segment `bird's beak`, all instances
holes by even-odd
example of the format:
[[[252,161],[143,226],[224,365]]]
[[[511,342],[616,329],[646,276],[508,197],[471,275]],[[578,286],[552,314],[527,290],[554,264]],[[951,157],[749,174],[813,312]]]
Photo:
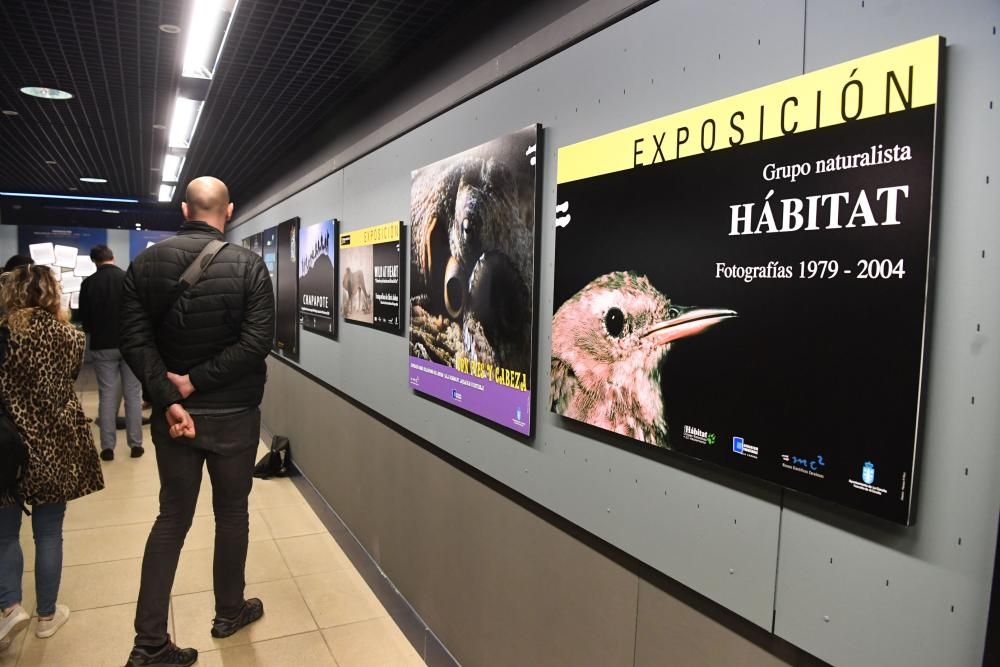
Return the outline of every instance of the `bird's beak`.
[[[642,338],[650,338],[656,345],[663,345],[682,338],[698,334],[712,326],[726,319],[739,316],[735,311],[726,309],[713,309],[689,307],[687,308],[674,306],[673,309],[679,311],[678,315],[669,319],[655,323],[649,327],[642,333]]]

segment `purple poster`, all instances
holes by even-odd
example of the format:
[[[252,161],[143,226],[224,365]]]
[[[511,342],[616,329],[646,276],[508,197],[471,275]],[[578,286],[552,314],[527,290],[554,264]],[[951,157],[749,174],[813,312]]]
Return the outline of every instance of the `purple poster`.
[[[412,172],[411,189],[409,385],[415,390],[526,436],[532,432],[536,283],[534,279],[536,260],[539,126],[533,125]]]

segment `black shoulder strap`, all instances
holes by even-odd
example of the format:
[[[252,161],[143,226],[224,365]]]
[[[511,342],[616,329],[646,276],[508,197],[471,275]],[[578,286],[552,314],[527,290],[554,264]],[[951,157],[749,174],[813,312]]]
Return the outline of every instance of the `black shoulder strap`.
[[[195,259],[187,268],[180,277],[179,285],[171,302],[164,312],[164,320],[184,293],[192,287],[201,279],[202,275],[218,254],[229,243],[214,238],[206,245]]]

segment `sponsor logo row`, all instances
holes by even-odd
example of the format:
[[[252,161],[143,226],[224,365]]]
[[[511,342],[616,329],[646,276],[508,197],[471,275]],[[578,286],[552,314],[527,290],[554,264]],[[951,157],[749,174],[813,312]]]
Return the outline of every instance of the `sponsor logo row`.
[[[814,478],[825,479],[827,464],[822,453],[803,457],[797,454],[781,453],[780,458],[782,468]],[[854,489],[879,496],[886,495],[887,489],[875,485],[876,471],[874,461],[864,461],[860,470],[860,480],[851,479],[847,481]],[[694,443],[712,446],[716,444],[718,437],[716,433],[686,424],[683,428],[683,438]],[[741,436],[731,436],[732,454],[758,461],[761,449],[756,445],[749,443]]]

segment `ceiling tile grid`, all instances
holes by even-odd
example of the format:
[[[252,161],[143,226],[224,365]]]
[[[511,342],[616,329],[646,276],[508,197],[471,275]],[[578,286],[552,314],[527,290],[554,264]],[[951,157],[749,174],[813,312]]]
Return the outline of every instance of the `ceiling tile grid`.
[[[0,116],[0,191],[93,195],[155,200],[166,143],[166,131],[153,125],[168,125],[179,85],[184,35],[160,31],[160,24],[185,25],[193,0],[4,0],[0,5],[0,108],[17,114]],[[337,109],[366,89],[409,53],[422,46],[476,4],[452,0],[240,0],[180,180],[210,173],[227,181],[236,200],[249,197],[264,185],[259,181],[274,162],[305,140]],[[23,85],[57,88],[74,94],[71,100],[36,99],[18,92]],[[108,183],[82,183],[80,177],[106,178]]]

